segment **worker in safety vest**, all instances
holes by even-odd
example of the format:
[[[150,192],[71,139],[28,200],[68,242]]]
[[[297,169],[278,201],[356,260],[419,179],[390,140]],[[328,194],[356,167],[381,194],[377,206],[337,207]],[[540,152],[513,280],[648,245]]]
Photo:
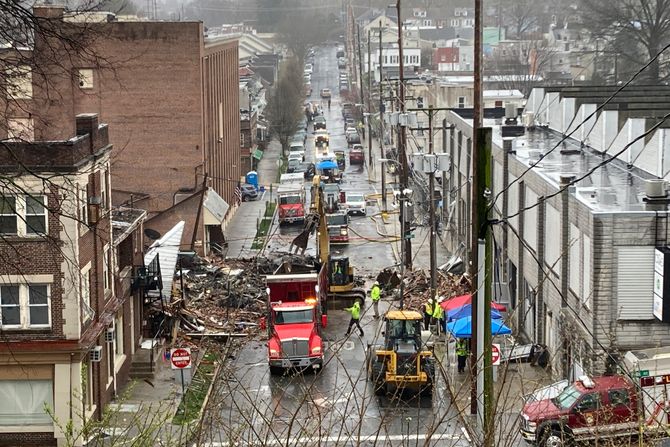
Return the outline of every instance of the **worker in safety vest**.
[[[456,344],[456,352],[457,358],[458,372],[461,373],[465,372],[465,368],[467,360],[469,353],[468,344],[466,340],[462,338],[458,338]]]
[[[429,326],[431,322],[431,320],[433,316],[433,300],[429,299],[424,305],[423,314],[424,312],[424,330],[429,330]]]
[[[444,311],[440,304],[440,300],[438,300],[433,302],[433,313],[434,323],[437,327],[437,334],[439,335],[443,329]]]
[[[374,314],[374,318],[379,318],[378,305],[378,303],[381,297],[381,290],[378,281],[375,281],[371,289],[370,294],[371,299],[373,304]]]
[[[347,337],[350,334],[352,327],[355,324],[360,332],[360,336],[363,337],[364,333],[359,323],[360,317],[360,303],[357,299],[352,307],[344,309],[351,313],[351,317],[346,334]]]

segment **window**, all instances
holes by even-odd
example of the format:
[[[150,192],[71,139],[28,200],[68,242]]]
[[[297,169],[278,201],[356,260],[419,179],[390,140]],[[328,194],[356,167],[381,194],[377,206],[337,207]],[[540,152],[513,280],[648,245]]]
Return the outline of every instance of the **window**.
[[[2,196],[0,199],[0,233],[5,234],[17,234],[17,222],[16,201],[16,197],[8,196]]]
[[[100,173],[100,200],[101,198],[100,207],[103,211],[107,206],[107,174],[108,174],[106,170],[102,170]]]
[[[608,396],[611,406],[629,406],[630,402],[630,397],[629,399],[628,391],[624,389],[620,389],[618,390],[611,390],[608,392]]]
[[[598,409],[600,405],[600,399],[598,393],[591,393],[583,396],[577,406],[576,411],[581,413],[594,411]]]
[[[91,306],[90,279],[90,271],[91,267],[89,263],[89,265],[81,271],[81,289],[80,293],[81,301],[81,316],[84,323],[93,318],[94,312]]]
[[[0,196],[0,233],[10,235],[25,236],[44,235],[47,231],[46,196]]]
[[[34,197],[30,196],[26,196],[26,213],[25,217],[26,221],[26,230],[28,234],[44,234],[46,231],[46,213],[44,203],[44,197],[40,196]]]
[[[465,106],[465,97],[462,96],[458,98],[458,108],[464,108]]]
[[[2,316],[1,322],[3,327],[8,326],[20,326],[21,324],[19,286],[0,286],[0,312]]]
[[[503,107],[503,101],[501,100],[496,100],[494,104],[494,107],[499,108]]]
[[[33,120],[29,118],[9,118],[7,122],[7,139],[13,141],[34,141],[34,131]]]
[[[87,187],[85,186],[79,190],[78,198],[78,202],[79,210],[78,217],[80,224],[84,229],[88,229],[88,194]]]
[[[31,99],[33,94],[32,87],[32,73],[30,67],[26,66],[19,67],[12,67],[6,71],[6,87],[7,97],[11,99]]]
[[[440,58],[441,62],[446,62],[446,56],[445,54],[441,54]]]
[[[115,354],[118,356],[122,356],[124,353],[123,330],[124,329],[123,325],[124,323],[122,309],[118,314],[115,320]]]
[[[53,395],[53,380],[0,380],[0,400],[3,404],[0,407],[0,425],[8,426],[21,425],[52,425],[53,421],[50,415],[45,411],[45,407],[54,408]]]
[[[94,87],[93,76],[93,69],[78,69],[78,84],[81,89],[91,89]]]
[[[48,285],[28,285],[29,293],[28,301],[29,315],[29,326],[42,325],[49,325],[49,306]]]
[[[109,272],[109,247],[110,246],[106,245],[103,250],[103,278],[104,290],[106,291],[110,289]]]
[[[50,326],[50,286],[46,284],[9,284],[0,286],[0,308],[2,329],[19,329],[42,328]]]

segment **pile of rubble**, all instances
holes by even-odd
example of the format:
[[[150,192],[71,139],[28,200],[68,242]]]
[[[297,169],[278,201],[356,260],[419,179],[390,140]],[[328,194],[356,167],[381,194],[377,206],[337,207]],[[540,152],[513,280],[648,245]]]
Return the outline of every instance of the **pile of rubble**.
[[[164,310],[178,325],[181,330],[179,336],[186,339],[206,337],[221,338],[255,336],[260,335],[259,320],[266,312],[266,297],[264,276],[289,271],[296,273],[313,270],[316,258],[295,255],[288,253],[273,253],[273,256],[244,259],[210,259],[196,258],[188,270],[184,270],[184,277],[174,282],[177,286],[183,285],[183,298],[173,299]]]
[[[404,304],[405,308],[420,311],[425,303],[430,299],[430,274],[423,270],[418,269],[411,271],[405,272],[404,287],[404,291],[405,299]],[[437,282],[437,296],[446,299],[468,293],[471,289],[469,277],[466,275],[456,275],[449,273],[443,273],[438,271]],[[395,298],[399,298],[400,277],[398,273],[389,269],[381,271],[376,279],[384,289],[387,295],[391,295]]]

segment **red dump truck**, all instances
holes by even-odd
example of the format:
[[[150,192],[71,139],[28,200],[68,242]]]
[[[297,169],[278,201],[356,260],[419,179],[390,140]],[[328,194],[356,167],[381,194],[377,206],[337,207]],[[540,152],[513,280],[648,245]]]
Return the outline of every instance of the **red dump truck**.
[[[320,273],[308,273],[267,275],[266,280],[268,299],[268,314],[261,321],[261,327],[268,329],[268,360],[271,374],[282,374],[289,369],[302,370],[309,369],[318,370],[323,366],[324,356],[324,349],[321,330],[327,325],[326,305],[327,291],[327,271],[323,267]]]
[[[621,374],[597,377],[580,376],[572,385],[565,381],[555,384],[527,397],[520,417],[520,434],[527,442],[544,447],[555,447],[581,445],[581,441],[637,436],[641,433],[652,434],[666,433],[670,426],[670,348],[666,347],[627,352],[620,366]]]

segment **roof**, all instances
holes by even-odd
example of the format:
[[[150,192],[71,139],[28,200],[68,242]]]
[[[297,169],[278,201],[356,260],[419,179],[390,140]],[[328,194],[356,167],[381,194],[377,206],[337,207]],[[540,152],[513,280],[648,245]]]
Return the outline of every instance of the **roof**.
[[[170,301],[172,293],[172,285],[174,277],[178,254],[181,243],[182,234],[184,229],[185,221],[180,221],[164,235],[153,243],[145,255],[144,260],[145,265],[149,265],[158,255],[159,257],[160,267],[163,287],[162,294]]]
[[[111,218],[113,230],[113,245],[115,246],[127,238],[130,233],[140,226],[141,222],[145,219],[147,213],[145,210],[123,207],[113,208],[111,212]]]
[[[422,320],[423,316],[419,312],[415,311],[407,310],[391,310],[386,313],[385,319],[390,320]]]
[[[518,90],[483,90],[483,98],[508,98],[523,99],[524,95]]]
[[[430,41],[447,40],[452,39],[456,37],[456,30],[452,27],[443,27],[445,28],[425,29],[419,29],[419,35],[421,40]]]
[[[205,195],[205,199],[203,205],[207,211],[209,211],[217,221],[221,223],[224,219],[229,209],[229,205],[216,191],[209,187]]]

